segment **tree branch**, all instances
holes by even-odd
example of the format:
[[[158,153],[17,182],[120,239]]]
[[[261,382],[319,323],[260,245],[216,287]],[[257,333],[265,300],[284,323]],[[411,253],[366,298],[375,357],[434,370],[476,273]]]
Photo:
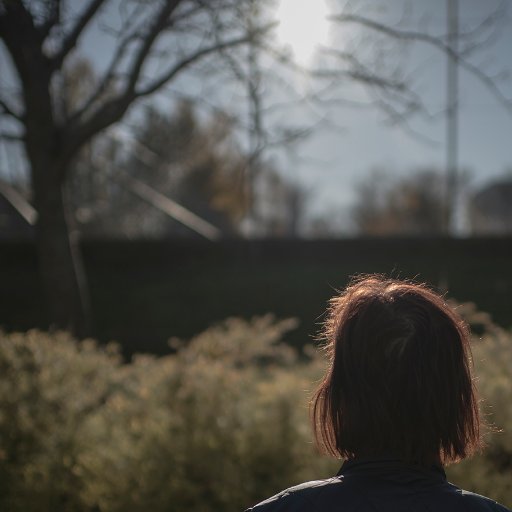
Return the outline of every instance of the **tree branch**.
[[[105,0],[91,0],[88,6],[76,22],[74,26],[62,42],[60,50],[50,59],[50,63],[53,70],[59,69],[68,53],[74,48],[81,34],[85,28],[103,4],[104,4]]]
[[[108,89],[113,80],[117,77],[118,67],[126,55],[130,45],[138,41],[146,41],[150,34],[147,28],[147,24],[143,18],[144,10],[147,10],[147,5],[139,5],[129,15],[125,16],[122,23],[123,27],[121,31],[117,31],[111,30],[112,34],[118,38],[118,43],[103,76],[83,106],[71,115],[70,119],[73,121],[85,114],[101,97]],[[197,7],[175,17],[173,12],[161,12],[157,17],[167,15],[167,20],[159,27],[154,25],[155,29],[160,28],[160,32],[174,27],[176,22],[182,18],[196,13],[198,9]],[[181,1],[176,3],[174,9],[176,9]],[[132,62],[135,63],[135,58],[131,58]],[[144,25],[146,25],[145,30],[143,30]],[[131,70],[135,67],[134,63]],[[134,79],[138,79],[137,75]]]
[[[51,30],[54,26],[60,22],[61,10],[61,0],[53,0],[49,2],[48,8],[49,12],[47,19],[40,25],[37,28],[39,32],[42,39],[43,40],[48,36]]]
[[[403,112],[398,111],[391,103],[381,98],[377,98],[375,101],[375,105],[383,111],[387,117],[386,121],[392,126],[395,125],[400,125],[400,128],[413,138],[422,143],[434,147],[439,145],[439,142],[418,131],[413,129],[408,122],[409,118],[409,113],[415,109],[407,109]]]
[[[125,56],[129,44],[137,39],[140,35],[133,33],[124,38],[118,45],[114,54],[104,75],[84,104],[70,116],[70,121],[73,122],[78,119],[88,111],[96,101],[98,101],[101,97],[108,89],[109,85],[116,75],[117,67],[119,63]]]
[[[135,91],[135,96],[140,97],[151,94],[162,87],[184,69],[208,55],[220,51],[249,42],[251,37],[245,35],[240,37],[221,42],[219,42],[196,51],[196,52],[188,57],[183,59],[170,68],[169,70],[153,81],[147,86],[139,91]]]
[[[512,98],[506,97],[500,89],[492,78],[475,65],[471,63],[465,59],[459,59],[458,61],[459,65],[478,79],[485,85],[493,96],[501,103],[505,106],[508,111],[512,114]]]
[[[399,40],[419,41],[428,43],[442,50],[455,58],[459,56],[444,41],[439,38],[426,33],[409,30],[398,29],[358,15],[350,14],[334,15],[330,19],[337,22],[344,23],[353,23],[361,25]]]
[[[497,37],[499,31],[506,22],[507,18],[507,2],[502,0],[500,6],[492,12],[475,27],[467,31],[462,32],[458,32],[457,37],[459,45],[459,56],[466,56],[485,47]],[[483,35],[483,39],[478,39],[482,37]]]
[[[415,31],[397,29],[363,17],[358,15],[347,14],[349,15],[338,15],[331,18],[332,20],[343,23],[343,22],[356,23],[399,40],[410,41],[420,41],[431,45],[442,51],[457,61],[459,65],[475,77],[486,86],[493,96],[501,103],[512,113],[512,99],[506,97],[496,84],[493,79],[479,68],[464,58],[441,39],[432,35]]]
[[[21,142],[24,140],[24,136],[22,135],[7,131],[0,131],[0,139],[2,139],[11,142]]]
[[[178,62],[169,70],[142,90],[137,92],[127,87],[123,93],[112,99],[106,102],[89,118],[85,121],[76,120],[68,131],[68,154],[66,158],[71,157],[76,151],[81,146],[97,133],[106,128],[121,118],[135,99],[151,94],[163,86],[180,72],[195,62],[208,55],[223,48],[242,44],[247,41],[247,37],[242,37],[230,40],[204,48],[200,49],[190,56]]]
[[[23,114],[20,114],[14,111],[4,100],[0,99],[0,106],[3,110],[3,112],[0,112],[9,116],[20,122],[24,122],[24,118]]]
[[[169,21],[169,17],[181,2],[183,0],[168,0],[163,5],[160,11],[155,17],[155,18],[146,35],[142,36],[143,42],[135,56],[130,70],[128,74],[129,79],[126,89],[127,94],[131,94],[135,91],[136,85],[141,73],[142,68],[157,38],[166,27]]]

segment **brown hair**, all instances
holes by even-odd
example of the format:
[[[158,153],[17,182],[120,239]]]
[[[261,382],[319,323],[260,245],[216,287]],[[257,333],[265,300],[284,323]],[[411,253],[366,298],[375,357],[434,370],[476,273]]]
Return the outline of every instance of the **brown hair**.
[[[481,444],[478,407],[470,366],[469,330],[461,318],[440,296],[423,285],[375,276],[368,276],[356,279],[342,294],[331,299],[324,331],[330,364],[323,380],[313,398],[312,413],[317,443],[332,455],[346,458],[376,456],[393,456],[409,462],[428,464],[436,462],[448,463],[467,457]]]

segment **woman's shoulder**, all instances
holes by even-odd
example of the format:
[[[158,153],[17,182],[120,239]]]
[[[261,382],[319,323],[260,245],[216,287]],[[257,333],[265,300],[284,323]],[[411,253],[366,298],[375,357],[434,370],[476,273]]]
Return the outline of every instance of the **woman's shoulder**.
[[[330,479],[310,481],[286,489],[247,510],[246,512],[327,512],[331,510],[340,510],[340,505],[346,511],[367,509],[387,511],[396,509],[396,500],[400,502],[399,510],[432,510],[456,512],[512,512],[511,510],[491,499],[475,493],[463,490],[446,482],[442,485],[430,490],[418,493],[412,488],[403,489],[399,491],[395,488],[390,489],[388,493],[383,493],[381,488],[374,497],[372,493],[372,486],[365,487],[364,492],[360,485],[344,485],[344,476],[337,476]]]
[[[470,503],[475,506],[469,510],[496,512],[511,512],[510,509],[502,505],[490,498],[465,490],[461,490],[461,494],[466,502]]]
[[[310,481],[288,488],[269,498],[246,510],[246,512],[304,512],[313,510],[318,500],[319,495],[327,490],[337,486],[342,482],[342,477],[337,476],[327,479]]]
[[[446,484],[437,488],[435,492],[430,491],[426,489],[417,501],[418,505],[426,505],[426,510],[433,510],[441,512],[447,511],[454,512],[512,512],[511,510],[488,497],[462,489],[450,483],[446,482]]]

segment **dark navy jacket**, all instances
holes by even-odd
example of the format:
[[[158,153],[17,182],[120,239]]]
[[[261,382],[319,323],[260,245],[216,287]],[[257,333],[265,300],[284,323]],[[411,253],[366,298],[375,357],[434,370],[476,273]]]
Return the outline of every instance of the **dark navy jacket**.
[[[490,499],[458,488],[447,482],[446,475],[441,467],[426,468],[410,465],[394,460],[361,460],[345,462],[337,476],[326,480],[308,482],[286,490],[245,511],[248,512],[408,512],[511,512],[510,510]]]

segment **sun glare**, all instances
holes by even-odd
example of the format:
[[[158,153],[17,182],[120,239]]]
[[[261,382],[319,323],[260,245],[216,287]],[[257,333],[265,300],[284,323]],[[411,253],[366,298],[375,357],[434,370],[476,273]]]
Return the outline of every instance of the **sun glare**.
[[[280,43],[290,48],[296,61],[303,65],[310,64],[315,52],[320,45],[326,45],[328,38],[328,11],[326,0],[278,0],[277,19],[278,23],[277,30],[277,36]]]

